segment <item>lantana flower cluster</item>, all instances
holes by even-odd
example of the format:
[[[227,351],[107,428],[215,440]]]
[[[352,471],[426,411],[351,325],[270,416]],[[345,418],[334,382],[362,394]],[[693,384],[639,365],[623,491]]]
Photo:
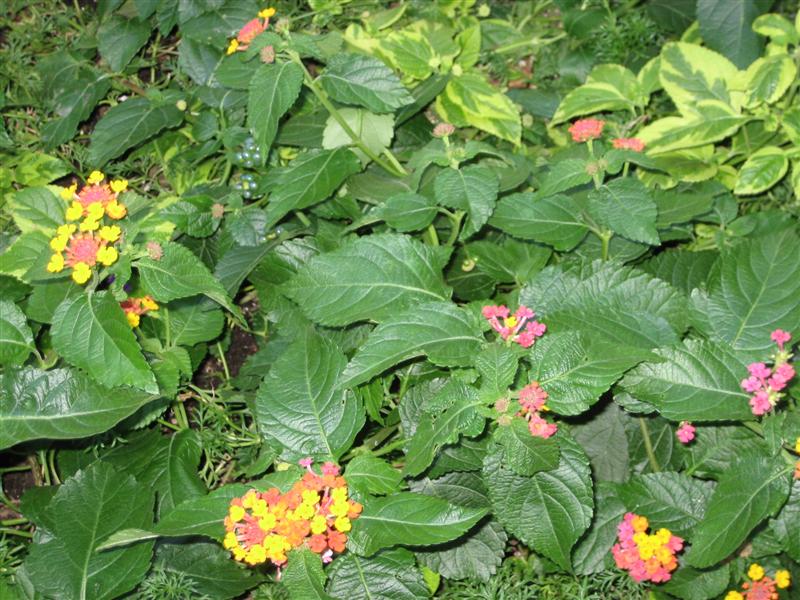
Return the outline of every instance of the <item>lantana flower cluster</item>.
[[[778,589],[785,589],[791,586],[791,575],[789,571],[784,569],[780,569],[776,571],[773,577],[767,576],[763,567],[757,563],[754,563],[749,566],[747,574],[750,581],[743,583],[741,587],[742,591],[733,590],[728,592],[724,600],[777,600],[779,597]]]
[[[311,468],[311,458],[299,462],[308,470],[299,481],[284,495],[275,487],[263,492],[250,490],[244,496],[233,499],[224,522],[226,533],[223,543],[224,547],[232,552],[233,558],[251,565],[257,565],[269,561],[277,567],[285,565],[289,550],[303,546],[321,555],[323,562],[330,562],[334,553],[344,552],[347,539],[346,533],[351,530],[351,521],[359,516],[363,506],[349,498],[347,483],[339,474],[339,467],[329,462],[323,463],[320,475]]]
[[[676,436],[682,444],[689,444],[695,437],[696,429],[690,422],[686,421],[682,421],[676,431]]]
[[[124,312],[129,325],[134,328],[140,325],[140,317],[151,311],[157,311],[160,307],[151,296],[147,295],[142,297],[132,297],[120,302],[120,306]]]
[[[538,382],[534,381],[527,385],[520,391],[518,400],[522,410],[517,414],[528,421],[528,428],[532,436],[546,439],[557,433],[557,424],[546,421],[541,415],[541,411],[548,411],[545,403],[548,396],[547,392],[543,390]]]
[[[575,121],[568,130],[572,137],[573,141],[579,143],[590,142],[601,137],[606,121],[590,118]],[[612,141],[613,148],[617,149],[630,150],[636,152],[642,152],[645,147],[644,141],[637,138],[614,138]]]
[[[675,555],[683,549],[684,540],[672,534],[670,530],[662,528],[652,534],[648,534],[649,522],[646,517],[629,512],[625,514],[623,520],[618,526],[618,536],[619,542],[612,547],[612,553],[618,568],[628,571],[630,576],[637,582],[650,581],[654,583],[662,583],[671,579],[671,574],[678,566]]]
[[[747,366],[750,376],[741,382],[742,389],[752,395],[749,401],[753,415],[761,416],[773,410],[783,396],[781,392],[795,375],[795,370],[789,362],[793,355],[789,352],[785,346],[791,339],[791,335],[783,330],[777,329],[771,333],[771,340],[776,343],[778,350],[771,357],[773,362],[772,369],[763,362],[754,362]]]
[[[489,305],[482,308],[482,313],[494,330],[508,343],[516,343],[525,348],[531,347],[535,342],[537,338],[542,336],[546,330],[546,325],[534,320],[535,312],[521,304],[512,316],[509,308],[504,305]]]
[[[260,11],[255,18],[247,22],[239,31],[236,37],[230,40],[226,53],[228,56],[238,51],[242,51],[246,50],[256,37],[265,31],[268,27],[270,18],[275,14],[276,8],[267,8]]]
[[[72,268],[72,279],[82,286],[90,279],[94,265],[109,266],[116,262],[119,256],[115,245],[120,239],[122,232],[119,226],[113,223],[128,214],[125,205],[119,202],[118,196],[127,189],[128,184],[127,180],[113,180],[106,184],[104,174],[94,170],[87,179],[86,184],[79,192],[77,182],[62,190],[61,195],[63,199],[70,203],[65,213],[67,223],[57,227],[56,236],[50,240],[50,246],[54,253],[47,265],[48,272],[59,273],[66,267]]]

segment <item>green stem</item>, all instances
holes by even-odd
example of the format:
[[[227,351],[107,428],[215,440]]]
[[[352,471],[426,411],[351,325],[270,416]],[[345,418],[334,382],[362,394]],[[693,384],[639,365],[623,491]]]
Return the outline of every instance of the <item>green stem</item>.
[[[456,211],[450,219],[452,224],[451,232],[446,243],[447,246],[452,246],[458,238],[460,231],[461,222],[465,214],[464,211]]]
[[[317,98],[323,106],[342,128],[358,148],[373,161],[388,172],[398,176],[409,175],[387,148],[383,153],[390,159],[388,163],[368,147],[358,134],[353,130],[335,106],[329,100],[326,93],[318,86],[300,58],[295,52],[289,52],[290,59],[302,68],[304,75],[304,84]]]
[[[28,538],[32,538],[33,534],[27,531],[10,528],[0,528],[0,534],[6,534],[15,535]]]
[[[645,448],[651,467],[654,472],[660,472],[661,468],[655,455],[650,435],[649,429],[645,420],[643,417],[639,417],[639,423],[645,446]]]
[[[429,237],[431,245],[435,246],[439,246],[439,240],[438,235],[435,228],[433,224],[430,224],[427,229],[426,232]]]
[[[601,241],[601,259],[604,261],[608,260],[609,252],[609,246],[610,240],[613,236],[613,233],[606,231],[599,236]]]
[[[220,342],[217,342],[217,348],[219,355],[221,364],[222,364],[226,381],[230,381],[230,374],[225,355],[221,346]]]

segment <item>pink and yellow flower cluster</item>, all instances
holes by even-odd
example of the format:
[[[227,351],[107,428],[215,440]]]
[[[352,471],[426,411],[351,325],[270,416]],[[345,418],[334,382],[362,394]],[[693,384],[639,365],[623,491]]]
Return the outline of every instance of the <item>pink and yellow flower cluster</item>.
[[[122,231],[113,221],[121,220],[127,213],[127,209],[118,199],[119,194],[126,190],[128,183],[124,180],[114,180],[104,185],[105,176],[100,171],[95,171],[90,174],[84,187],[78,192],[76,183],[62,191],[60,196],[70,204],[65,212],[66,223],[58,227],[56,234],[50,241],[50,248],[54,251],[47,266],[48,273],[60,273],[66,266],[72,269],[72,277],[75,282],[82,285],[88,281],[92,274],[92,268],[96,265],[109,266],[116,262],[119,255],[115,245],[120,239]]]
[[[581,143],[586,142],[590,142],[601,137],[605,124],[603,120],[589,118],[577,120],[570,126],[568,130],[574,142]],[[642,152],[645,147],[645,143],[641,139],[635,138],[614,138],[612,141],[613,148],[638,152]]]
[[[629,512],[625,514],[623,520],[618,526],[618,543],[613,546],[612,553],[618,568],[628,571],[630,576],[637,582],[649,581],[655,583],[662,583],[671,579],[671,574],[678,566],[675,555],[683,549],[684,540],[672,534],[668,529],[662,528],[652,534],[648,534],[649,523],[646,517]]]
[[[535,313],[521,304],[512,316],[508,307],[503,305],[497,306],[483,306],[482,313],[494,330],[508,343],[516,343],[525,348],[531,347],[538,337],[542,336],[546,330],[546,326],[534,319]]]
[[[287,551],[304,546],[321,555],[323,562],[330,562],[334,552],[340,553],[344,551],[351,522],[360,515],[363,506],[349,498],[347,483],[339,474],[339,467],[329,462],[323,463],[320,475],[311,468],[311,458],[299,462],[308,470],[285,495],[274,487],[262,493],[251,489],[244,496],[233,499],[224,522],[226,533],[223,544],[237,560],[254,566],[269,561],[280,568],[287,563]]]
[[[276,13],[276,8],[267,8],[262,10],[258,13],[257,17],[247,22],[239,31],[236,37],[230,40],[229,45],[226,51],[227,56],[237,52],[246,50],[256,37],[265,31],[268,27],[270,18]]]
[[[791,575],[789,571],[784,569],[780,569],[775,572],[774,577],[767,576],[763,567],[757,563],[754,563],[749,566],[747,574],[750,581],[743,583],[741,587],[742,591],[733,590],[728,592],[724,600],[777,600],[779,597],[778,589],[785,589],[791,586]]]
[[[541,415],[541,411],[546,411],[548,410],[545,404],[548,395],[546,391],[542,389],[538,382],[534,381],[527,385],[520,391],[518,400],[522,410],[517,414],[528,421],[528,428],[532,436],[546,439],[557,433],[557,424],[546,421]]]
[[[795,370],[789,362],[793,355],[785,348],[785,344],[791,339],[791,335],[783,330],[777,329],[771,333],[771,340],[777,344],[778,351],[772,355],[773,365],[771,369],[763,362],[753,362],[748,367],[750,376],[741,382],[742,389],[752,395],[749,401],[753,415],[761,416],[773,410],[784,394],[781,392],[795,375]]]
[[[151,311],[157,311],[160,307],[151,296],[147,295],[142,297],[132,297],[120,302],[120,306],[124,312],[127,320],[132,329],[140,325],[140,317]]]

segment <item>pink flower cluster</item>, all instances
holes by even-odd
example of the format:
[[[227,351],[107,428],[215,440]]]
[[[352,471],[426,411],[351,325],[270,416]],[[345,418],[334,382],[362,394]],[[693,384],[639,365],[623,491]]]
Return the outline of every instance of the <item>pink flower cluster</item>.
[[[612,140],[612,147],[616,149],[630,150],[636,152],[641,152],[644,150],[645,144],[640,138],[616,138]]]
[[[771,333],[771,338],[778,347],[778,352],[773,355],[773,368],[768,367],[764,362],[754,362],[747,366],[750,376],[741,382],[742,390],[752,394],[749,402],[754,415],[761,416],[771,411],[783,396],[781,392],[795,375],[795,369],[788,363],[793,355],[787,352],[784,345],[791,339],[791,335],[783,330],[777,329]]]
[[[647,518],[630,512],[625,514],[623,520],[618,527],[618,543],[613,546],[612,551],[617,567],[627,571],[636,582],[650,581],[656,583],[666,582],[671,578],[671,574],[677,567],[677,560],[674,555],[683,549],[683,539],[674,535],[667,529],[663,528],[652,534],[647,534],[649,523]]]
[[[536,313],[521,304],[512,316],[508,307],[503,305],[497,306],[491,305],[483,307],[482,313],[492,327],[506,342],[517,343],[524,348],[528,348],[532,346],[537,338],[542,336],[546,330],[546,326],[532,319]]]
[[[575,121],[568,130],[572,137],[573,141],[578,142],[585,142],[597,139],[601,136],[605,123],[604,121],[596,119],[583,119]]]
[[[523,388],[519,393],[519,403],[521,407],[520,415],[528,421],[528,427],[532,436],[546,439],[557,433],[557,424],[548,422],[541,417],[540,411],[547,410],[545,403],[548,396],[547,392],[541,388],[538,382],[534,381]]]
[[[681,443],[686,444],[690,443],[695,437],[696,429],[691,423],[687,421],[682,421],[680,425],[676,432],[676,436]]]

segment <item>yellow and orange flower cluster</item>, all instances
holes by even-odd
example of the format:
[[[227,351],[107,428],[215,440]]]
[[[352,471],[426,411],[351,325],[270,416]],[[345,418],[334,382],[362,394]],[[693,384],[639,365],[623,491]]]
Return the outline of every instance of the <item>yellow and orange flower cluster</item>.
[[[61,195],[63,199],[70,203],[65,214],[67,222],[58,227],[55,237],[51,239],[50,246],[54,253],[47,265],[48,272],[59,273],[66,267],[72,268],[72,279],[77,283],[83,285],[90,279],[93,267],[98,264],[108,267],[118,260],[118,252],[114,245],[119,241],[122,233],[120,227],[112,222],[123,218],[127,213],[126,207],[118,201],[118,195],[127,189],[128,182],[124,180],[114,180],[104,185],[105,176],[100,171],[94,171],[90,175],[85,186],[78,192],[76,183],[62,190]],[[112,221],[103,222],[106,217]]]
[[[139,298],[132,297],[120,302],[120,306],[123,310],[129,324],[133,328],[139,326],[141,316],[151,311],[157,311],[160,307],[151,296],[147,295]]]
[[[348,497],[347,482],[339,474],[339,467],[329,462],[323,463],[320,476],[311,467],[311,459],[305,459],[299,463],[308,470],[304,475],[285,495],[276,488],[271,488],[265,492],[250,490],[244,496],[233,499],[224,522],[226,533],[223,544],[225,548],[231,551],[235,559],[251,565],[257,565],[269,561],[281,568],[287,561],[287,551],[304,546],[321,555],[323,562],[330,562],[334,552],[340,553],[344,551],[347,539],[346,533],[351,530],[351,521],[359,516],[363,507]]]
[[[276,12],[276,8],[267,8],[260,11],[255,18],[247,22],[240,30],[235,38],[231,39],[226,52],[228,56],[238,51],[242,51],[246,50],[255,38],[266,30],[269,24],[269,20]]]
[[[747,574],[750,581],[743,583],[741,587],[742,591],[731,590],[727,594],[724,600],[776,600],[780,597],[778,590],[789,588],[791,584],[791,575],[789,571],[784,569],[780,569],[776,571],[773,577],[767,576],[763,567],[757,563],[752,563],[749,568]]]
[[[658,584],[670,580],[672,572],[678,567],[675,555],[683,549],[684,540],[672,534],[670,530],[662,528],[652,534],[648,534],[649,522],[646,517],[629,512],[625,514],[623,520],[618,526],[618,543],[613,546],[612,553],[618,568],[628,571],[630,576],[637,582],[650,581]]]

